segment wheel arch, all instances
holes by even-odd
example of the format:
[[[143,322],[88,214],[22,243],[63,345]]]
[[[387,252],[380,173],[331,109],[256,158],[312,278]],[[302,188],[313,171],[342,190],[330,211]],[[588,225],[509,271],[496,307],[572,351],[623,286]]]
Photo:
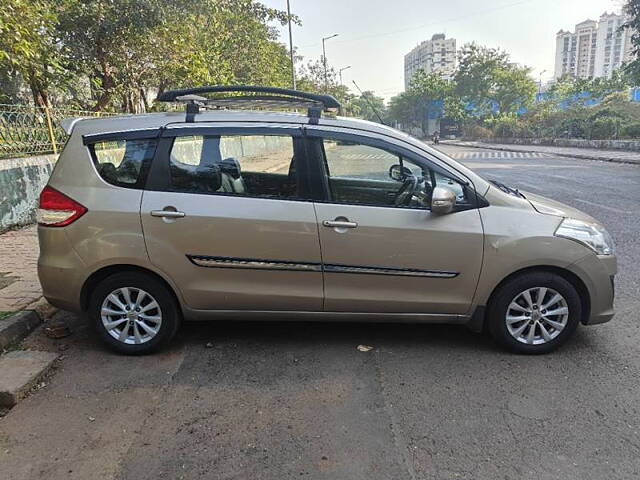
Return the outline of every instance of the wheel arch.
[[[557,274],[570,283],[577,290],[581,304],[581,323],[585,324],[590,315],[591,303],[590,293],[586,285],[578,275],[568,269],[549,265],[541,265],[522,268],[511,273],[502,279],[492,290],[488,297],[485,305],[477,306],[469,326],[474,330],[482,331],[487,328],[486,315],[490,306],[500,288],[514,278],[527,273],[540,272],[545,272]]]
[[[152,277],[163,284],[172,294],[177,305],[181,315],[183,314],[182,307],[182,303],[177,293],[172,285],[163,276],[152,270],[140,266],[128,264],[117,264],[103,267],[92,273],[85,281],[81,289],[80,300],[81,309],[84,313],[88,310],[91,294],[95,288],[100,282],[113,274],[119,273],[134,272],[144,274]]]

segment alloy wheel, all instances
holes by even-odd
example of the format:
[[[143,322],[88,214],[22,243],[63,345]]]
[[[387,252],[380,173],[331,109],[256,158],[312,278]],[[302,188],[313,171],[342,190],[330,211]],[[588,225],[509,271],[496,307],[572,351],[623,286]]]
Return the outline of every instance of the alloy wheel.
[[[557,337],[566,327],[569,317],[569,310],[567,302],[563,296],[555,290],[544,287],[534,287],[526,290],[515,296],[507,308],[505,319],[507,329],[511,335],[519,342],[530,345],[538,345],[548,343]]]
[[[134,287],[122,287],[115,290],[105,297],[101,307],[101,318],[103,326],[112,337],[125,344],[140,344],[148,342],[158,334],[162,323],[162,312],[159,304],[147,291]]]

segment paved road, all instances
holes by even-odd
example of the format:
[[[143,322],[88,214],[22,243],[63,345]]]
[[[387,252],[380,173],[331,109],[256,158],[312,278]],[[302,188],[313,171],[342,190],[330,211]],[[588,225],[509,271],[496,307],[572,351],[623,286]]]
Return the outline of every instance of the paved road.
[[[539,357],[514,356],[496,349],[488,339],[456,327],[439,326],[242,323],[186,325],[172,349],[152,357],[130,358],[109,354],[76,316],[62,314],[74,327],[74,336],[57,342],[36,334],[29,339],[31,346],[46,348],[68,347],[58,369],[46,385],[0,420],[0,479],[196,479],[499,479],[628,479],[640,476],[640,312],[638,262],[640,255],[640,167],[555,158],[488,156],[444,146],[483,174],[530,191],[544,194],[587,211],[605,223],[617,241],[621,272],[618,279],[617,318],[607,325],[580,329],[572,342],[555,354]],[[358,344],[372,345],[374,350],[365,354],[355,350]]]

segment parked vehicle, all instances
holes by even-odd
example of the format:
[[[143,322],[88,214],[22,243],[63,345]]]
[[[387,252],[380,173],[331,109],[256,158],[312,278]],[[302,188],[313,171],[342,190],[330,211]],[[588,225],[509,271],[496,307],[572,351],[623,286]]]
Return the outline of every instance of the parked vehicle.
[[[428,145],[389,127],[355,119],[321,115],[322,111],[340,108],[335,98],[282,89],[244,87],[208,87],[165,92],[159,100],[187,102],[187,111],[79,120],[68,123],[70,137],[40,198],[39,219],[40,254],[38,272],[46,299],[60,308],[87,313],[102,338],[117,351],[129,354],[147,353],[168,344],[182,320],[271,319],[387,321],[464,324],[479,332],[486,328],[500,345],[519,353],[547,353],[565,342],[580,324],[600,324],[612,319],[616,262],[611,239],[600,223],[574,208],[485,179]],[[220,109],[258,105],[308,107],[308,114]],[[240,91],[244,96],[223,96]]]

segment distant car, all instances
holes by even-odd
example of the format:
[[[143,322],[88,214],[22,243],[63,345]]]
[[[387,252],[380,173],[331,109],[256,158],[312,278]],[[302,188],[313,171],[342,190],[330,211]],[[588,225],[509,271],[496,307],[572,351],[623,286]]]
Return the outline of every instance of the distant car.
[[[164,93],[159,100],[187,102],[187,111],[77,120],[68,125],[70,137],[39,200],[40,255],[38,269],[45,297],[59,308],[88,313],[103,340],[120,353],[135,354],[150,352],[170,342],[182,319],[199,320],[236,319],[383,321],[465,324],[477,332],[486,328],[502,346],[519,353],[546,353],[564,343],[578,326],[602,323],[612,319],[616,264],[611,237],[597,221],[573,208],[487,180],[421,141],[380,124],[320,114],[340,106],[333,97],[275,88],[243,87],[205,87]],[[308,114],[221,109],[226,108],[285,105],[308,108]]]

